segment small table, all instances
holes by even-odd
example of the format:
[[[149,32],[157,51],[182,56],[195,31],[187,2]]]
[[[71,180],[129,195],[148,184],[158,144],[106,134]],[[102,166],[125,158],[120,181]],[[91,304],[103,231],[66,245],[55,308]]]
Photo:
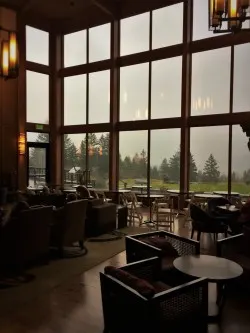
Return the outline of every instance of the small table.
[[[240,193],[236,192],[231,192],[229,195],[228,191],[215,191],[212,193],[224,196],[240,196]]]
[[[164,197],[164,195],[152,194],[148,195],[139,195],[137,196],[141,199],[148,199],[149,201],[150,214],[149,215],[149,220],[145,221],[144,220],[144,224],[151,224],[155,225],[155,223],[152,219],[152,201],[156,199],[163,199]]]
[[[241,209],[235,207],[234,205],[230,205],[228,206],[224,205],[222,206],[217,206],[219,209],[228,211],[229,212],[237,212]]]
[[[222,195],[206,193],[202,193],[200,194],[195,194],[194,197],[196,198],[205,199],[209,199],[222,198]]]
[[[141,191],[141,195],[143,192],[143,190],[147,190],[148,186],[147,188],[147,185],[136,185],[132,186],[133,187],[131,188],[136,190],[137,189]],[[152,186],[149,187],[152,188]]]
[[[191,255],[187,256],[182,256],[176,259],[173,264],[176,269],[183,273],[196,278],[207,278],[209,283],[217,283],[217,293],[216,302],[212,300],[209,300],[208,315],[208,319],[212,321],[218,320],[221,313],[222,308],[224,301],[224,292],[226,283],[231,280],[238,278],[243,272],[242,267],[236,263],[230,260],[223,258],[213,256],[205,255]]]

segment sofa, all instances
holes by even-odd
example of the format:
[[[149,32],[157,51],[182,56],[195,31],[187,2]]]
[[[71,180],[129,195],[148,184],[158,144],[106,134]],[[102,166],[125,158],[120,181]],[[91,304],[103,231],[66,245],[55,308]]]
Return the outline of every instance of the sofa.
[[[85,237],[85,223],[88,200],[75,200],[67,203],[62,207],[54,211],[54,220],[51,229],[50,246],[58,249],[60,255],[63,256],[65,255],[64,248],[67,247],[72,247],[74,243],[78,243],[81,250],[85,250],[83,254],[87,254],[87,250],[84,245]]]
[[[1,226],[0,233],[0,266],[2,270],[18,271],[23,271],[28,266],[39,261],[47,263],[49,259],[49,249],[50,229],[53,219],[53,207],[41,207],[21,211],[18,217],[11,218],[4,226]]]
[[[208,298],[208,283],[207,279],[194,279],[187,283],[174,287],[167,281],[161,281],[161,258],[155,257],[126,265],[119,268],[109,266],[104,268],[104,273],[100,273],[101,291],[105,333],[134,333],[141,332],[148,333],[155,332],[160,333],[167,332],[172,333],[181,332],[190,333],[195,331],[200,333],[207,332]]]

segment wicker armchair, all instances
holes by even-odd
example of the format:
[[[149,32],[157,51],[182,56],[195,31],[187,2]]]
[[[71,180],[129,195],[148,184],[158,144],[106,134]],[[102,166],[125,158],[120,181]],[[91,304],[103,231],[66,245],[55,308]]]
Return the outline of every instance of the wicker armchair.
[[[181,332],[190,333],[194,331],[203,332],[207,332],[208,298],[208,284],[207,279],[197,279],[183,285],[158,292],[150,299],[144,297],[134,289],[123,283],[119,280],[107,274],[100,273],[100,276],[105,333],[137,333],[138,331],[146,333],[153,332],[159,333],[164,332],[174,333]],[[131,274],[141,279],[152,282],[157,280],[160,273],[160,268],[161,264],[159,258],[153,258],[127,265],[121,268]]]
[[[250,290],[250,255],[245,251],[244,246],[244,234],[240,234],[223,239],[217,241],[217,256],[232,260],[236,262],[243,267],[243,273],[240,278],[236,280],[236,284],[249,292]]]
[[[127,236],[125,240],[126,242],[126,251],[127,263],[130,263],[141,260],[157,256],[163,258],[162,250],[156,247],[150,245],[143,242],[143,239],[148,238],[153,236],[162,237],[168,240],[177,251],[180,256],[187,255],[196,255],[200,254],[200,243],[197,241],[185,238],[170,232],[164,231],[156,231],[154,232],[144,233],[131,236]]]

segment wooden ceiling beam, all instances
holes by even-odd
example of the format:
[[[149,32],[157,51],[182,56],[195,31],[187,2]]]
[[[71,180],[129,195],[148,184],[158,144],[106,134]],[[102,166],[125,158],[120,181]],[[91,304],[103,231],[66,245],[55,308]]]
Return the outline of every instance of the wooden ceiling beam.
[[[118,14],[118,2],[107,0],[104,2],[101,0],[91,0],[92,4],[94,5],[101,10],[106,14],[109,16],[110,16],[113,18],[117,18]]]

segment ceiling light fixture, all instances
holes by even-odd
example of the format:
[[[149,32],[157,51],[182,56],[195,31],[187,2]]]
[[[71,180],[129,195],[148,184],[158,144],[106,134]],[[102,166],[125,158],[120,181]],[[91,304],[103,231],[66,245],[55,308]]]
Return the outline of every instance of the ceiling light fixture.
[[[250,7],[250,0],[208,0],[209,10],[209,30],[215,33],[223,33],[228,32],[235,33],[241,31],[250,31],[250,29],[242,27],[242,23],[250,19],[249,11]],[[223,22],[228,22],[226,29],[222,25]]]
[[[6,34],[7,38],[3,37],[1,44],[1,57],[0,72],[0,76],[6,79],[4,80],[17,78],[19,73],[19,64],[18,45],[16,32],[7,30],[1,27],[0,26],[0,31],[2,31]]]

